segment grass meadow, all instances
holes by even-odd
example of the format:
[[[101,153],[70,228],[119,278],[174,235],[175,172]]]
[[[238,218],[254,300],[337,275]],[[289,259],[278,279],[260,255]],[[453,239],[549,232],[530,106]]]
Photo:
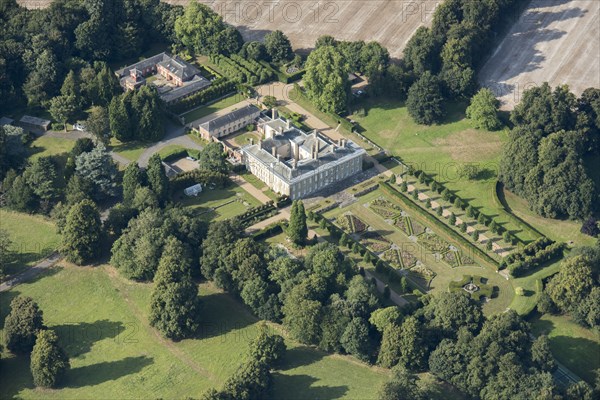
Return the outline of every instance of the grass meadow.
[[[29,371],[29,359],[24,356],[13,356],[5,351],[2,355],[3,367],[0,371],[2,397],[62,399],[75,398],[183,398],[187,396],[199,397],[207,388],[219,386],[235,371],[248,347],[249,341],[258,333],[257,320],[237,301],[208,284],[200,285],[203,321],[200,337],[175,343],[165,340],[147,324],[148,307],[152,285],[131,282],[124,279],[110,266],[92,267],[75,267],[66,265],[54,269],[44,276],[31,283],[23,284],[10,291],[0,294],[1,321],[9,311],[8,303],[17,295],[27,295],[34,298],[44,312],[45,324],[59,333],[61,344],[70,356],[71,368],[62,387],[55,390],[34,389]],[[324,399],[345,398],[366,399],[375,397],[375,390],[387,377],[387,371],[360,363],[350,357],[330,355],[288,340],[288,352],[282,365],[275,373],[273,398],[319,398]],[[272,326],[276,330],[281,330],[280,326]]]
[[[50,220],[42,216],[32,215],[0,209],[0,228],[7,231],[12,242],[11,251],[11,255],[8,260],[5,270],[6,275],[11,275],[20,272],[24,269],[34,265],[41,259],[47,256],[57,249],[60,241],[60,237],[56,230],[55,224]]]
[[[589,383],[593,384],[596,378],[594,371],[600,368],[600,335],[575,323],[568,316],[543,314],[543,315],[534,317],[531,321],[534,334],[538,335],[543,334],[548,335],[552,352],[559,361],[576,374]]]

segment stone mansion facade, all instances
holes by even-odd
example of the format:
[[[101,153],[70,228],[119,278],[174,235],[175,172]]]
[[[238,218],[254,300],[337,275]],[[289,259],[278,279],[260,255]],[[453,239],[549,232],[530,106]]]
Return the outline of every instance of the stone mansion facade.
[[[286,195],[293,199],[301,198],[354,175],[361,171],[365,150],[350,140],[342,139],[336,143],[315,130],[307,133],[292,125],[289,121],[274,115],[270,117],[263,113],[259,118],[257,123],[258,131],[264,135],[261,141],[244,146],[239,150],[246,168],[275,192]]]

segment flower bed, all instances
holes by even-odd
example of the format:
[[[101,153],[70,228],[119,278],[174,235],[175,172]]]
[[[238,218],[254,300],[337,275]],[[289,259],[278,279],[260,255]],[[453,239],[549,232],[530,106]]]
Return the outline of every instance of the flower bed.
[[[398,228],[404,232],[405,234],[409,235],[410,233],[407,222],[406,221],[406,217],[403,217],[401,216],[394,220],[394,226]]]
[[[414,236],[417,236],[423,234],[425,231],[425,227],[417,222],[413,220],[411,220],[412,232]]]
[[[460,257],[457,251],[449,251],[443,254],[443,260],[451,266],[454,267],[458,267],[460,264]]]
[[[398,212],[401,212],[402,210],[399,206],[384,198],[380,197],[375,199],[374,199],[371,204],[378,207],[385,208],[390,210],[394,210]]]
[[[434,252],[443,253],[449,248],[449,244],[445,241],[436,235],[431,233],[424,233],[423,235],[419,236],[418,241],[421,245],[430,251]]]
[[[379,253],[387,250],[391,247],[391,242],[377,232],[375,231],[370,232],[363,233],[363,238],[360,243],[369,248],[373,251]]]
[[[364,222],[357,217],[350,213],[348,213],[337,217],[336,221],[341,228],[346,231],[350,233],[359,233],[364,231],[369,227]]]
[[[369,208],[375,213],[381,216],[386,219],[391,219],[398,215],[399,212],[371,204]]]
[[[463,253],[460,255],[461,261],[461,265],[474,265],[475,263],[473,259],[467,255]]]
[[[417,259],[413,254],[407,251],[404,250],[400,252],[400,255],[404,268],[411,268],[416,265]]]
[[[396,268],[402,268],[402,263],[397,250],[393,249],[390,249],[381,255],[381,259],[382,259],[390,264]]]

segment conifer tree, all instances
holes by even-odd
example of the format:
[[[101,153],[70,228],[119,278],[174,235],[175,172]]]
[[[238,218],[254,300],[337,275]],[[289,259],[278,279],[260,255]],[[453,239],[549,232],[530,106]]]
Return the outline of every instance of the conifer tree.
[[[100,216],[95,204],[90,200],[83,200],[72,207],[67,216],[65,226],[63,230],[61,252],[66,256],[67,260],[76,264],[81,265],[90,261],[98,255],[101,235],[101,225]]]
[[[38,333],[36,342],[31,354],[30,368],[35,386],[49,388],[54,387],[60,382],[69,366],[69,360],[63,349],[58,344],[58,338],[55,332],[51,330],[43,330]]]
[[[288,236],[293,243],[300,246],[304,245],[306,241],[308,234],[308,229],[307,227],[305,210],[302,201],[296,199],[292,205],[289,225],[287,231]]]

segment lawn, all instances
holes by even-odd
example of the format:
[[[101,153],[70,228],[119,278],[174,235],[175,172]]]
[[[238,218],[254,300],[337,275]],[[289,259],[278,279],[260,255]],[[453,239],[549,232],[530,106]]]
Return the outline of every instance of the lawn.
[[[514,214],[529,224],[533,226],[546,236],[556,241],[568,242],[573,241],[574,246],[581,246],[585,245],[592,246],[595,244],[595,239],[580,232],[581,227],[581,223],[576,221],[551,219],[542,217],[530,210],[528,206],[527,201],[504,189],[504,196],[508,205]]]
[[[232,184],[230,187],[223,189],[212,189],[204,188],[203,192],[196,197],[187,197],[182,193],[178,195],[175,201],[198,212],[201,217],[206,220],[219,220],[228,219],[243,213],[251,207],[255,207],[261,204],[259,201],[243,189],[237,185]]]
[[[189,123],[202,118],[213,113],[225,108],[229,107],[244,100],[245,98],[237,93],[235,93],[216,102],[209,105],[204,106],[180,115],[185,119],[185,123]]]
[[[595,376],[594,370],[600,368],[600,336],[592,331],[582,327],[574,322],[567,316],[556,316],[545,314],[544,315],[535,317],[531,322],[533,331],[535,335],[547,334],[550,340],[550,345],[552,352],[558,361],[590,384],[594,384]]]
[[[378,99],[368,99],[358,107],[364,107],[365,115],[357,113],[351,116],[359,125],[363,135],[408,163],[434,177],[486,215],[493,215],[500,224],[512,231],[522,240],[529,241],[536,239],[527,232],[520,229],[512,223],[505,211],[497,204],[494,193],[502,147],[507,138],[507,131],[492,132],[474,129],[464,115],[465,103],[449,103],[446,122],[440,125],[425,126],[416,124],[410,117],[404,104],[398,100]],[[479,176],[472,180],[459,176],[458,171],[463,164],[476,164],[480,170]]]
[[[184,147],[179,145],[167,145],[158,152],[159,156],[160,155],[161,159],[163,159],[178,152],[187,150],[188,149]]]
[[[41,390],[33,388],[27,357],[15,357],[6,352],[2,354],[3,367],[0,371],[2,397],[63,399],[74,398],[171,398],[198,397],[210,387],[220,387],[226,378],[235,371],[248,347],[248,343],[257,334],[256,319],[234,299],[206,284],[199,286],[203,307],[203,321],[200,338],[175,343],[162,339],[147,323],[148,306],[152,285],[126,281],[111,267],[86,268],[65,266],[55,269],[47,275],[30,284],[23,284],[11,291],[0,293],[1,317],[4,321],[10,300],[19,294],[33,297],[43,310],[46,325],[57,331],[62,345],[70,356],[71,367],[63,387],[57,390]],[[366,399],[375,397],[375,389],[386,379],[387,371],[359,363],[353,358],[326,354],[298,344],[287,339],[289,350],[282,366],[275,372],[273,399],[286,398],[343,398]]]
[[[146,150],[149,145],[148,143],[138,142],[121,142],[114,138],[111,141],[112,152],[113,151],[131,161],[137,161],[140,156]]]
[[[30,159],[34,160],[40,157],[54,156],[70,152],[75,144],[76,140],[75,138],[71,139],[47,136],[48,135],[43,135],[34,140],[30,145]]]
[[[6,274],[9,275],[20,272],[25,268],[36,264],[36,262],[51,254],[59,245],[60,237],[56,232],[56,228],[53,222],[43,217],[9,211],[0,208],[0,229],[7,230],[13,243],[11,250],[14,256],[6,266]]]
[[[524,296],[514,296],[513,300],[510,305],[510,308],[516,311],[520,314],[524,315],[529,313],[537,303],[540,292],[543,288],[541,281],[542,280],[556,273],[560,270],[561,261],[557,261],[549,265],[545,265],[521,277],[512,279],[513,287],[522,287],[524,290]],[[535,283],[539,280],[539,283]]]

